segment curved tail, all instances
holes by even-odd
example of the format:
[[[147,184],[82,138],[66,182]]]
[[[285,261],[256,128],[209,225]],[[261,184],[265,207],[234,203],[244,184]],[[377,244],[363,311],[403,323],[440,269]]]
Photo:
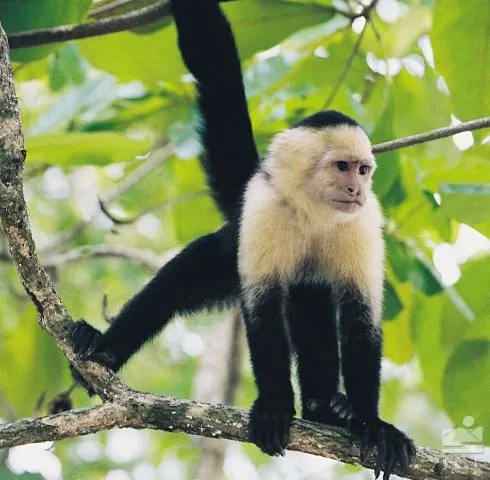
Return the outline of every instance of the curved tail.
[[[243,84],[240,62],[232,30],[218,4],[218,0],[172,0],[171,4],[178,33],[179,45],[185,64],[196,79],[199,97],[198,101],[202,118],[201,135],[205,152],[202,162],[214,199],[227,220],[236,220],[245,186],[257,167],[259,159],[253,135]]]

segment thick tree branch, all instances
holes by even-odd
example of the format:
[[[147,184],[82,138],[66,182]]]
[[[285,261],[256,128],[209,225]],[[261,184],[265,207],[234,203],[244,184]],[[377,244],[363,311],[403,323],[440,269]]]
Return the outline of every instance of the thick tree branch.
[[[111,401],[94,408],[75,410],[42,418],[20,420],[15,422],[0,425],[0,448],[79,436],[117,427],[146,428],[176,432],[180,432],[212,438],[221,438],[244,442],[248,441],[247,425],[249,416],[243,410],[224,406],[181,400],[136,392],[125,388]],[[359,465],[359,444],[343,429],[321,425],[297,419],[293,422],[291,438],[288,449],[321,456],[350,464]],[[469,480],[488,479],[490,475],[490,465],[454,455],[443,456],[439,451],[419,447],[416,458],[406,477],[415,480]],[[374,467],[372,460],[364,466]]]
[[[483,117],[456,125],[437,129],[426,133],[418,134],[379,144],[373,146],[372,151],[376,154],[400,149],[422,143],[439,139],[457,134],[463,132],[487,128],[490,128],[490,117]]]
[[[17,98],[15,91],[6,35],[0,24],[0,194],[0,216],[5,234],[9,244],[11,258],[20,276],[25,289],[38,310],[41,326],[53,336],[61,350],[91,383],[102,398],[110,398],[113,393],[112,387],[116,392],[119,382],[115,381],[111,385],[112,373],[92,362],[81,363],[73,353],[68,336],[71,323],[71,317],[59,297],[46,271],[40,266],[29,224],[23,190],[23,168],[25,156],[24,143]]]
[[[131,29],[137,27],[147,25],[170,15],[170,6],[167,0],[162,0],[153,5],[123,14],[108,18],[101,19],[90,23],[71,25],[65,25],[47,29],[42,29],[19,33],[9,35],[8,41],[11,49],[28,47],[48,44],[109,34]]]
[[[72,25],[63,25],[51,28],[16,33],[9,35],[9,44],[11,49],[23,48],[105,35],[127,30],[147,25],[171,15],[171,11],[168,0],[161,0],[152,5],[140,8],[123,14],[102,18],[111,13],[130,4],[133,0],[117,0],[112,3],[105,5],[90,12],[90,17],[99,19],[92,22]],[[367,15],[366,10],[359,13],[353,13],[330,6],[322,6],[326,10],[344,16],[352,20]],[[218,0],[222,3],[236,0]]]

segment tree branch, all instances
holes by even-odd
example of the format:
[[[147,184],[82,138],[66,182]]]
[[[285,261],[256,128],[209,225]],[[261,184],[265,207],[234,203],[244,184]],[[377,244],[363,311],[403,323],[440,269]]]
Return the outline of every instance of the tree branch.
[[[87,259],[87,258],[106,257],[122,258],[140,264],[154,273],[158,271],[164,263],[163,258],[157,255],[151,250],[144,250],[124,245],[98,244],[100,245],[89,245],[73,249],[67,252],[57,254],[53,254],[42,258],[42,265],[47,268],[51,267],[55,267]]]
[[[180,432],[212,438],[221,438],[243,442],[248,442],[248,414],[243,410],[226,406],[180,400],[173,398],[141,393],[125,388],[112,401],[93,408],[74,410],[42,418],[26,419],[0,425],[0,448],[12,447],[21,444],[57,440],[85,435],[117,427],[145,428],[175,432]],[[295,419],[292,426],[291,437],[288,449],[316,455],[359,466],[359,444],[343,429]],[[416,480],[471,480],[488,479],[490,475],[490,464],[452,455],[443,456],[439,451],[426,448],[419,448],[416,459],[405,477]],[[372,458],[365,466],[372,468],[374,463]]]
[[[17,98],[15,91],[6,35],[0,24],[0,185],[0,216],[5,234],[9,244],[11,258],[26,291],[38,310],[41,326],[53,336],[61,350],[76,367],[102,398],[107,399],[112,397],[120,384],[112,379],[113,373],[92,362],[81,362],[73,352],[69,338],[69,333],[72,322],[69,314],[57,293],[46,271],[39,263],[29,224],[23,190],[23,168],[25,156],[24,143]]]
[[[147,25],[170,15],[171,11],[170,6],[167,0],[162,0],[150,6],[144,7],[134,11],[108,18],[101,19],[90,23],[71,25],[63,25],[48,29],[42,29],[13,34],[9,35],[8,40],[11,49],[21,48],[42,45],[109,34],[131,29],[137,27]]]
[[[99,19],[92,22],[72,25],[62,25],[51,28],[35,30],[11,34],[8,38],[11,49],[23,48],[92,37],[115,33],[147,25],[171,15],[171,10],[168,0],[161,0],[152,5],[140,8],[126,13],[105,18],[100,18],[132,3],[133,0],[118,0],[90,11],[90,17]],[[366,15],[366,10],[359,13],[353,13],[331,6],[322,6],[326,10],[344,16],[352,20]],[[217,0],[222,3],[236,0]]]
[[[96,20],[92,22],[72,25],[62,25],[51,28],[41,29],[11,34],[8,38],[10,48],[15,49],[43,45],[104,35],[115,33],[147,25],[171,15],[171,8],[168,0],[161,0],[152,5],[144,7],[122,14]],[[95,9],[92,13],[96,16],[109,12],[112,4],[99,9]],[[114,7],[120,8],[124,2],[127,5],[130,1],[114,2]],[[222,2],[234,1],[232,0],[218,0]]]
[[[332,87],[331,92],[327,100],[324,105],[324,109],[328,109],[332,103],[340,89],[340,88],[348,73],[359,51],[362,41],[364,35],[368,25],[368,19],[366,19],[366,22],[362,30],[359,34],[350,54],[346,61],[344,66],[339,76]]]
[[[490,117],[484,117],[456,125],[437,129],[424,133],[414,135],[375,145],[372,148],[373,153],[377,154],[400,149],[422,143],[424,143],[454,135],[458,133],[486,128],[490,128]]]

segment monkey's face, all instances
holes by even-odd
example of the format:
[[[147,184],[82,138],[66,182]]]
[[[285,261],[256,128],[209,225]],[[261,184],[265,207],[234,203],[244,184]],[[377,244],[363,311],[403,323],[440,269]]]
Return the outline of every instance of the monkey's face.
[[[339,152],[334,151],[330,151],[317,167],[309,181],[307,187],[308,192],[319,200],[328,205],[335,210],[347,213],[357,213],[366,202],[366,196],[371,187],[371,180],[375,165],[371,158],[360,160],[350,155],[346,152],[339,156]]]
[[[308,209],[320,207],[320,211],[324,211],[324,207],[344,215],[350,216],[360,211],[366,202],[366,198],[371,188],[372,176],[376,166],[368,137],[361,128],[348,125],[343,125],[321,129],[294,128],[277,135],[270,146],[270,156],[266,161],[266,165],[276,187],[284,193],[292,200]]]

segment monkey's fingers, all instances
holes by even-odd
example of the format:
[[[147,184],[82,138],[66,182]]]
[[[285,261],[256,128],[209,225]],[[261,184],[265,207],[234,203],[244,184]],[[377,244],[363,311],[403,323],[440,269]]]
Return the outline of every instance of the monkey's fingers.
[[[378,436],[376,444],[377,454],[374,472],[375,480],[380,476],[381,470],[385,470],[386,461],[388,453],[386,440],[384,435],[382,433]]]
[[[395,452],[395,446],[392,442],[388,442],[387,447],[387,451],[385,460],[383,480],[389,480],[389,479],[394,467],[396,459]]]

